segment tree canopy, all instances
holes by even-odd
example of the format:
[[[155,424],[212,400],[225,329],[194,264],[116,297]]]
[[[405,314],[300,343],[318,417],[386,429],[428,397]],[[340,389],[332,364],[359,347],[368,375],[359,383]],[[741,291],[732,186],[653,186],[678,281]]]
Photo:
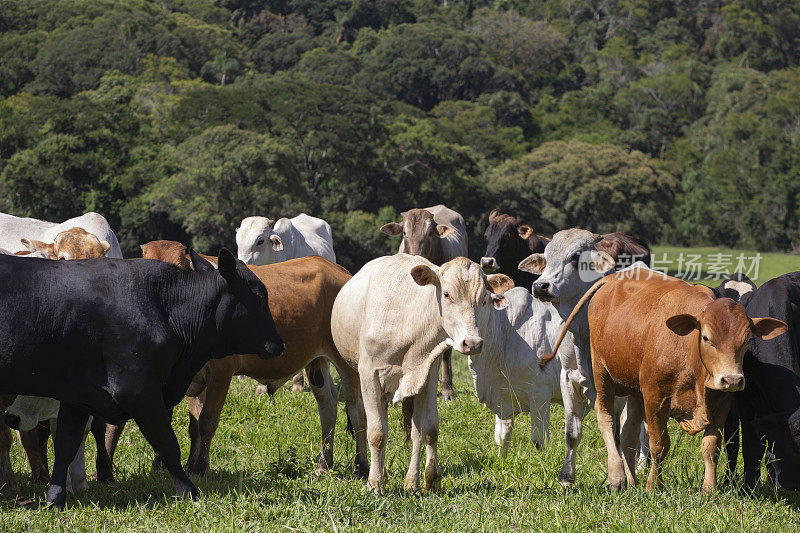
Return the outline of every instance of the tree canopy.
[[[126,254],[134,254],[140,241],[174,237],[209,253],[233,244],[233,229],[245,215],[292,216],[303,210],[332,222],[337,253],[346,267],[355,268],[374,255],[392,251],[397,244],[376,229],[408,208],[445,203],[467,217],[473,255],[479,255],[485,214],[494,207],[509,209],[543,235],[568,226],[631,233],[650,241],[679,244],[744,246],[770,250],[800,249],[800,3],[787,1],[549,0],[376,0],[6,0],[0,13],[0,209],[13,214],[60,220],[91,210],[102,212],[116,229]]]

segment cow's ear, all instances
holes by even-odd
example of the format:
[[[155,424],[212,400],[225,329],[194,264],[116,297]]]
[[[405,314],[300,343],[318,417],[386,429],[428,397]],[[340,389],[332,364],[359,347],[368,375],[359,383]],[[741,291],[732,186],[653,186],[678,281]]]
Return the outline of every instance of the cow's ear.
[[[454,233],[455,233],[455,230],[449,226],[440,224],[437,224],[436,228],[437,232],[440,237],[445,237]]]
[[[191,263],[192,269],[197,272],[211,271],[215,270],[214,266],[208,261],[202,257],[193,250],[187,247],[187,253],[189,256]]]
[[[493,209],[489,214],[488,220],[490,224],[493,222],[493,221],[500,213],[499,209]]]
[[[531,227],[523,224],[523,225],[518,226],[517,230],[519,235],[522,239],[526,240],[532,235],[533,231]]]
[[[700,325],[696,317],[690,314],[681,314],[670,317],[666,322],[666,326],[671,330],[678,335],[683,336],[687,335],[696,329],[699,329]]]
[[[614,269],[616,263],[612,256],[604,251],[592,250],[590,255],[593,266],[596,272],[601,273],[605,273]]]
[[[58,258],[55,252],[55,248],[54,244],[48,244],[41,241],[35,240],[30,240],[26,238],[22,238],[21,242],[31,253],[36,252],[42,252],[47,258],[52,259],[56,259]]]
[[[273,251],[282,251],[284,248],[281,238],[277,235],[276,234],[272,234],[269,238],[270,242],[272,243],[272,247]]]
[[[504,295],[498,294],[491,294],[490,297],[492,304],[494,308],[500,310],[508,307],[509,303],[507,299]]]
[[[103,251],[101,255],[106,256],[107,255],[110,249],[110,245],[111,244],[106,241],[100,241],[100,245]]]
[[[383,225],[380,229],[381,232],[387,235],[392,236],[396,236],[402,234],[402,225],[398,223],[388,223]]]
[[[536,253],[529,256],[521,261],[518,266],[519,270],[533,274],[540,275],[544,272],[546,265],[546,260],[544,254]]]
[[[426,265],[418,265],[411,269],[410,273],[415,283],[421,286],[431,285],[438,286],[439,284],[439,278],[437,273],[432,269]]]
[[[221,248],[218,259],[218,268],[219,272],[224,279],[229,282],[229,283],[237,278],[236,271],[236,259],[230,251],[226,248]]]
[[[513,280],[509,277],[503,274],[493,274],[486,276],[486,287],[489,292],[499,295],[503,294],[515,286]]]
[[[767,317],[765,318],[751,318],[751,331],[755,337],[757,337],[763,340],[768,340],[784,333],[788,330],[786,323],[777,319]]]

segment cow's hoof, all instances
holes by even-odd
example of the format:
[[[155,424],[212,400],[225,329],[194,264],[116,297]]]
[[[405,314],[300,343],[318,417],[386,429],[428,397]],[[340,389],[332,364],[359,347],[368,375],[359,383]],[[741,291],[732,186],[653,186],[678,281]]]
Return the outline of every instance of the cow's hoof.
[[[407,476],[404,481],[404,490],[411,491],[415,491],[419,490],[419,475],[415,476]]]
[[[263,384],[259,384],[256,388],[255,390],[255,394],[268,394],[269,390],[267,386]]]
[[[384,493],[384,485],[382,481],[378,480],[373,481],[367,480],[366,487],[367,491],[373,494],[382,496]]]
[[[441,490],[441,482],[442,476],[440,470],[436,468],[427,467],[424,474],[424,479],[423,488],[428,491],[437,491]]]
[[[95,472],[94,477],[98,483],[107,484],[114,482],[113,472],[109,470],[100,469]]]
[[[442,389],[442,399],[445,401],[453,401],[455,398],[455,394],[453,390],[451,389]]]
[[[197,460],[193,462],[187,462],[185,470],[186,470],[187,474],[196,476],[200,477],[204,477],[208,473],[209,469],[209,464],[207,461]]]
[[[353,469],[355,476],[362,479],[367,479],[369,472],[369,464],[365,459],[361,459],[357,457],[354,461]]]
[[[574,485],[575,481],[575,474],[569,471],[565,472],[563,468],[558,477],[558,481],[561,485],[561,486],[565,488],[569,488]]]
[[[66,500],[66,489],[60,486],[50,485],[48,489],[46,498],[47,506],[52,510],[59,511],[64,509]]]
[[[623,492],[626,488],[626,482],[624,479],[621,481],[610,481],[608,484],[608,490],[613,493]]]

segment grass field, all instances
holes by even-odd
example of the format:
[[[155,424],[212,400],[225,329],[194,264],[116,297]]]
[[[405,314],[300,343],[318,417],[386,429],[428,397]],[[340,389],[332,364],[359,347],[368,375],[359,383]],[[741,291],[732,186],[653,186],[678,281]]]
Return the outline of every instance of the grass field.
[[[526,416],[518,417],[508,457],[501,458],[493,442],[493,415],[476,401],[464,357],[454,357],[456,401],[439,403],[441,422],[439,452],[444,476],[441,493],[407,493],[401,488],[410,453],[404,445],[399,407],[390,409],[390,432],[387,456],[388,491],[382,498],[365,493],[363,482],[349,474],[355,444],[346,432],[341,404],[336,436],[335,467],[331,475],[314,476],[320,426],[312,394],[293,394],[284,388],[272,398],[253,395],[254,381],[234,380],[211,454],[211,474],[196,481],[203,494],[199,501],[177,502],[167,473],[149,471],[153,452],[132,423],[125,432],[116,455],[116,482],[106,487],[91,481],[88,493],[68,498],[68,509],[56,514],[43,507],[45,487],[32,484],[20,445],[16,442],[11,455],[24,497],[33,501],[25,507],[4,499],[0,505],[0,530],[199,531],[245,530],[490,531],[514,529],[582,531],[591,530],[642,531],[800,531],[800,493],[777,491],[763,485],[754,495],[740,495],[734,486],[708,496],[701,495],[702,465],[699,437],[689,437],[671,423],[672,450],[665,467],[665,490],[651,496],[638,487],[621,494],[609,494],[605,488],[605,450],[592,412],[587,416],[578,462],[578,481],[573,490],[563,490],[555,480],[563,458],[563,408],[551,406],[551,443],[541,452],[530,444],[530,424]],[[795,256],[765,257],[759,282],[794,268]],[[186,402],[177,407],[174,426],[186,458],[188,444]],[[94,463],[94,441],[89,437],[86,462]],[[678,249],[657,247],[656,253],[680,253]]]

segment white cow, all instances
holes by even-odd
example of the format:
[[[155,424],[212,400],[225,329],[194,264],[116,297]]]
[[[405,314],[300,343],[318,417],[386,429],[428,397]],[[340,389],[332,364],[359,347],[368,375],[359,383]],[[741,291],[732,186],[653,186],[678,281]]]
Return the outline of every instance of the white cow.
[[[0,213],[0,247],[13,252],[22,251],[29,248],[22,244],[22,239],[41,241],[47,243],[53,243],[61,232],[77,227],[82,229],[96,236],[101,242],[105,242],[109,245],[107,253],[107,257],[122,258],[121,248],[115,234],[104,217],[98,213],[91,212],[59,223],[49,222],[31,218],[23,218]]]
[[[489,292],[487,279],[478,265],[465,258],[457,258],[439,267],[422,257],[399,254],[370,261],[341,289],[334,304],[331,321],[333,339],[343,358],[354,368],[358,369],[367,421],[367,439],[372,453],[367,488],[377,492],[384,491],[385,450],[388,434],[387,402],[404,402],[404,414],[410,415],[410,435],[414,446],[404,488],[414,490],[419,487],[419,465],[423,438],[426,446],[426,463],[423,488],[438,489],[442,481],[437,459],[439,421],[436,401],[437,367],[441,354],[451,345],[466,355],[478,354],[484,345],[478,329],[483,314],[506,305],[505,298]]]
[[[60,403],[55,399],[30,396],[17,396],[14,402],[6,410],[6,417],[14,417],[19,418],[15,425],[19,431],[30,431],[35,429],[40,421],[49,420],[51,433],[55,441],[56,437],[57,419]],[[89,489],[86,477],[85,454],[85,444],[86,436],[85,434],[75,457],[68,467],[67,488],[68,492],[81,492]],[[92,421],[91,416],[87,424],[87,433]],[[102,446],[103,442],[98,442],[98,446]]]
[[[244,218],[236,232],[238,258],[247,264],[258,265],[265,265],[313,255],[318,255],[332,262],[336,262],[330,225],[324,220],[302,213],[292,219],[282,218],[276,221],[259,216]]]
[[[540,357],[552,351],[564,323],[552,305],[533,298],[529,291],[517,286],[503,293],[508,304],[507,308],[481,314],[480,330],[484,342],[481,354],[469,356],[469,367],[478,399],[495,414],[495,441],[505,455],[510,439],[514,416],[521,412],[529,412],[531,420],[531,438],[538,448],[549,440],[550,402],[555,401],[564,405],[566,448],[564,463],[558,479],[565,486],[574,483],[576,452],[582,433],[582,421],[589,407],[581,385],[569,379],[569,372],[577,369],[574,347],[569,336],[562,343],[557,357],[542,370],[539,365]]]

